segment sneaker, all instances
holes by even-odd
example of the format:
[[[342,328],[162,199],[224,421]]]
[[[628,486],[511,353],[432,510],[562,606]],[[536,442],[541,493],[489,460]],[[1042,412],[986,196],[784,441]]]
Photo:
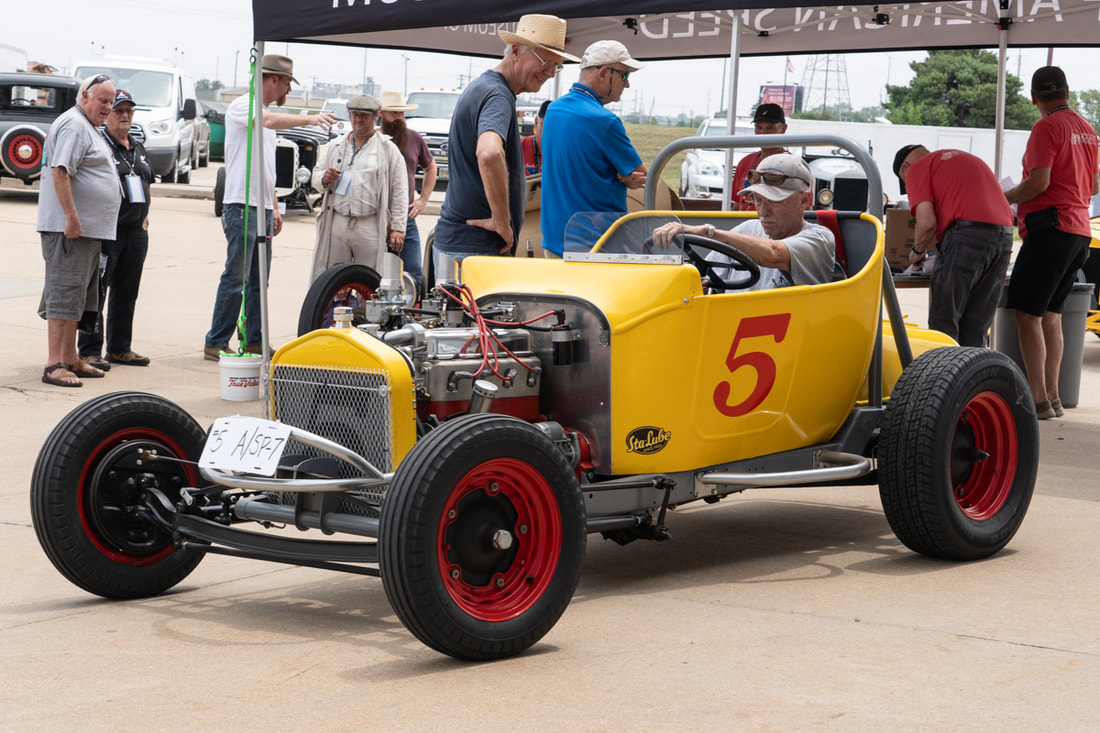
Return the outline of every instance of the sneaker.
[[[103,371],[108,371],[111,369],[111,365],[108,360],[105,359],[98,355],[81,355],[80,358],[84,363],[95,367]]]
[[[262,355],[263,351],[262,345],[257,344],[255,345],[246,345],[243,349],[244,353]],[[274,354],[279,349],[274,345],[269,345],[270,353]]]
[[[1041,420],[1050,419],[1056,417],[1057,415],[1050,401],[1043,401],[1035,405],[1037,419]]]
[[[147,366],[150,362],[149,358],[131,351],[116,353],[109,353],[107,357],[107,362],[135,366]]]
[[[1051,406],[1054,411],[1056,417],[1060,417],[1064,416],[1065,412],[1062,404],[1060,398],[1056,398],[1051,401]]]
[[[220,361],[220,352],[227,349],[227,346],[204,346],[204,360],[215,361]]]

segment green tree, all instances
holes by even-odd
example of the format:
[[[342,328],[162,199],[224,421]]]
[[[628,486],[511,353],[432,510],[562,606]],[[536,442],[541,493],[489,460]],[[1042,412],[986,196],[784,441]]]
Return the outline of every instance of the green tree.
[[[1079,93],[1070,92],[1070,105],[1090,123],[1094,129],[1100,129],[1100,90],[1086,90]]]
[[[206,91],[215,92],[224,88],[224,86],[221,81],[206,79],[205,78],[197,80],[195,86],[197,92],[208,92]]]
[[[930,50],[927,59],[910,63],[915,75],[908,87],[888,85],[887,118],[898,124],[907,124],[983,128],[995,128],[998,65],[996,55],[986,50],[965,49],[957,50]],[[1027,97],[1020,94],[1023,84],[1017,76],[1006,74],[1005,127],[1009,129],[1029,129],[1038,118],[1038,112]]]

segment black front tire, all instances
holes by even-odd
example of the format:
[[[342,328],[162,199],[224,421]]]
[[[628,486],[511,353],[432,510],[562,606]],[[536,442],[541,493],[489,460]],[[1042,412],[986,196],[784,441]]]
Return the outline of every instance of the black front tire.
[[[363,305],[372,298],[379,287],[381,278],[377,272],[367,266],[347,263],[335,265],[324,271],[311,285],[304,299],[299,318],[298,336],[334,325],[333,307],[346,306],[353,308],[353,326],[364,322]]]
[[[167,399],[136,392],[120,392],[93,398],[76,408],[55,427],[40,450],[33,472],[30,493],[32,518],[37,538],[53,565],[76,586],[105,598],[126,599],[154,596],[176,585],[198,565],[203,554],[173,548],[171,532],[148,517],[144,486],[154,487],[174,502],[179,500],[181,488],[198,485],[198,471],[193,463],[200,457],[206,434],[191,416]],[[145,460],[152,453],[171,460],[153,461]]]
[[[879,442],[880,496],[887,519],[899,540],[914,552],[954,560],[973,560],[993,555],[1008,544],[1024,519],[1034,488],[1038,465],[1039,437],[1034,406],[1026,380],[1017,366],[1002,353],[980,348],[946,347],[923,353],[904,370],[892,393],[884,415]]]
[[[442,653],[464,660],[491,660],[519,654],[544,636],[563,614],[575,591],[586,546],[585,510],[576,475],[560,449],[542,431],[523,421],[500,415],[480,414],[448,421],[421,440],[403,460],[386,495],[380,523],[379,552],[382,581],[391,605],[406,627],[426,645]]]

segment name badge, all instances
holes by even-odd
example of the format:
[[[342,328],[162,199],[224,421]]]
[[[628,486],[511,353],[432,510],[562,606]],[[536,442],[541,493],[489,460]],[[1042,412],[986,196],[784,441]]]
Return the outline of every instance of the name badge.
[[[132,174],[126,176],[126,187],[128,200],[132,203],[136,204],[145,203],[146,200],[142,183],[142,179],[136,175]]]
[[[340,176],[337,181],[334,189],[337,194],[344,196],[346,196],[350,188],[352,181],[352,173],[346,170],[341,172]]]

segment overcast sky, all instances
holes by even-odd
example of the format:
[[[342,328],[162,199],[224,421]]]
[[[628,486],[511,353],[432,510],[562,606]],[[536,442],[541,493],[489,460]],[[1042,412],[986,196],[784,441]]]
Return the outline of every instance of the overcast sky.
[[[217,78],[226,85],[245,82],[251,38],[251,4],[249,0],[97,0],[91,8],[87,0],[50,0],[35,7],[49,13],[48,31],[17,35],[14,24],[6,22],[0,42],[24,49],[30,58],[68,70],[94,53],[175,59],[197,78]],[[288,53],[295,61],[295,76],[307,85],[314,81],[356,83],[363,81],[364,71],[385,89],[405,90],[413,90],[423,88],[452,88],[460,85],[460,75],[477,74],[496,63],[490,60],[411,52],[407,64],[399,51],[320,46],[309,44],[268,44],[268,52]],[[634,76],[622,102],[625,112],[639,108],[659,114],[706,114],[716,111],[724,97],[722,59],[653,63]],[[885,84],[906,85],[912,76],[909,63],[924,57],[923,51],[883,54],[850,54],[845,57],[850,101],[856,110],[885,100]],[[737,113],[747,115],[757,98],[759,84],[784,81],[785,58],[742,58]],[[1055,49],[1054,63],[1065,67],[1072,89],[1100,88],[1094,73],[1095,49]],[[1035,68],[1046,64],[1046,49],[1009,50],[1008,71],[1028,79]],[[787,74],[787,83],[799,83],[811,56],[790,56],[795,72]],[[568,64],[560,77],[563,90],[576,79],[578,68]],[[552,82],[542,90],[549,96]]]

